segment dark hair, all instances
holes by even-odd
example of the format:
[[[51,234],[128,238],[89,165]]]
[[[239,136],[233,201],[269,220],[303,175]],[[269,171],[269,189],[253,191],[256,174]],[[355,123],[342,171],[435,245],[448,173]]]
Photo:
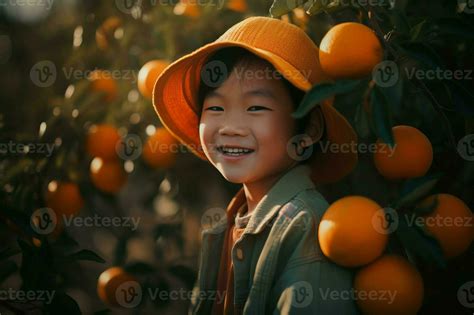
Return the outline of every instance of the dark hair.
[[[234,46],[220,49],[216,52],[208,57],[204,64],[209,64],[216,61],[222,62],[225,66],[226,71],[230,74],[239,63],[246,67],[249,62],[257,60],[266,63],[269,68],[273,71],[276,71],[275,67],[270,63],[247,50],[243,48]],[[289,82],[288,80],[281,76],[281,79],[288,91],[293,104],[293,109],[295,110],[302,100],[305,94],[305,91],[299,89]],[[219,87],[219,85],[215,86],[210,86],[204,82],[201,75],[198,93],[198,116],[200,117],[205,97],[211,92]],[[309,118],[309,115],[296,120],[296,127],[295,134],[299,134],[303,133]]]

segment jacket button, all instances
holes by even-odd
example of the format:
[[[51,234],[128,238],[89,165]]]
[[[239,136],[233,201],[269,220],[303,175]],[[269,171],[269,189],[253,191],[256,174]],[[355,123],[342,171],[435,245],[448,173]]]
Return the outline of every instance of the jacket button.
[[[237,248],[236,251],[236,255],[239,260],[243,260],[243,250],[241,248]]]

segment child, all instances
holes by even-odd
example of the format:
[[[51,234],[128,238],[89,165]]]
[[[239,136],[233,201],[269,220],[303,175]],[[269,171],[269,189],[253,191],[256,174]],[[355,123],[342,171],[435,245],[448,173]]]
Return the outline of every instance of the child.
[[[199,274],[192,314],[358,314],[352,295],[352,272],[326,259],[320,250],[317,235],[319,221],[329,204],[315,188],[314,182],[334,182],[348,174],[357,163],[357,153],[339,149],[358,140],[349,122],[332,107],[331,101],[322,102],[302,119],[294,119],[291,115],[297,108],[305,93],[314,85],[328,80],[319,67],[317,47],[303,31],[294,25],[269,17],[251,17],[233,26],[214,42],[206,45],[172,63],[160,76],[155,85],[153,103],[164,126],[197,156],[210,162],[230,182],[243,184],[228,206],[226,218],[202,233],[202,247]]]

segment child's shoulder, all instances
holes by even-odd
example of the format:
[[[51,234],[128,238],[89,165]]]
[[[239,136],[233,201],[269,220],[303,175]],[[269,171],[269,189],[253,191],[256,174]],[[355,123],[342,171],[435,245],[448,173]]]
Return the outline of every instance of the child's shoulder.
[[[293,198],[283,205],[280,210],[279,217],[283,216],[292,221],[297,223],[296,226],[300,226],[300,221],[309,226],[313,225],[314,221],[319,221],[329,205],[326,199],[315,188],[300,190]],[[289,224],[288,228],[291,229],[294,224]]]

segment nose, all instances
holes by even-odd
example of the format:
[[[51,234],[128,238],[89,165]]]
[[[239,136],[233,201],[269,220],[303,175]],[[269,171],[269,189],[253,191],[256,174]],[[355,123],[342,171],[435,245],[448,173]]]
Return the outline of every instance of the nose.
[[[242,116],[236,113],[231,115],[230,114],[225,116],[228,116],[222,121],[222,125],[219,129],[219,135],[236,136],[244,136],[248,134],[248,128],[245,123],[245,121]]]

